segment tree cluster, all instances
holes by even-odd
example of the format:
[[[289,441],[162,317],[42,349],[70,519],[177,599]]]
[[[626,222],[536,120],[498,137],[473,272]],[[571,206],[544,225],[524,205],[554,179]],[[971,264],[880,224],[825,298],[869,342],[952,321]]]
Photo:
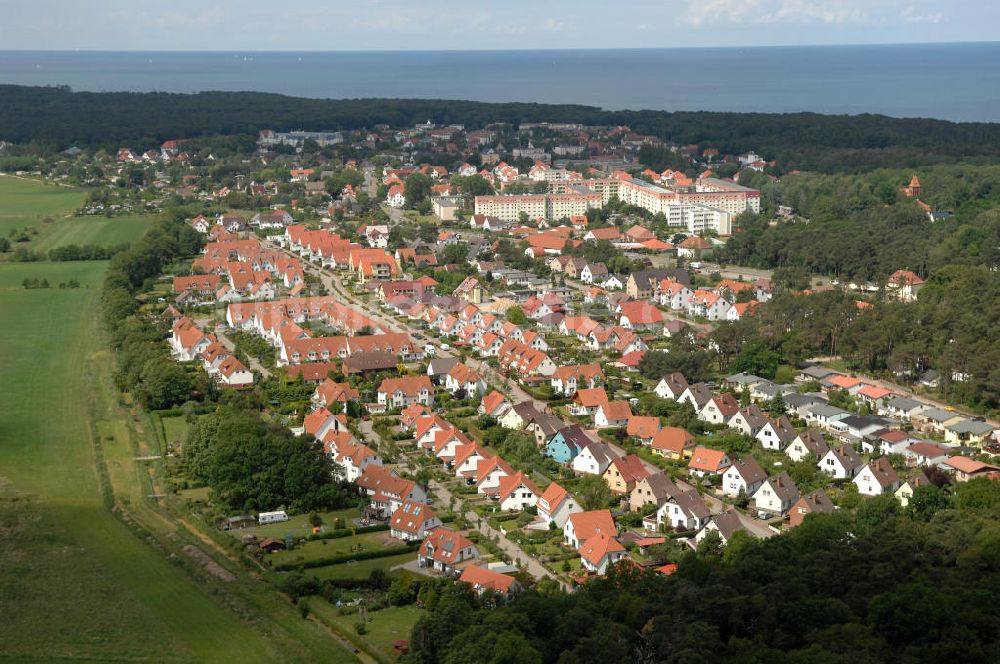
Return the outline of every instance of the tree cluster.
[[[528,590],[506,606],[487,608],[459,587],[440,591],[433,608],[416,624],[411,637],[409,663],[460,662],[467,664],[510,662],[581,663],[638,662],[926,662],[959,661],[982,664],[1000,659],[1000,607],[991,599],[1000,588],[1000,570],[995,563],[1000,540],[994,525],[1000,514],[1000,483],[979,480],[947,490],[932,486],[919,488],[908,508],[902,509],[892,495],[862,501],[855,512],[809,516],[801,527],[769,540],[753,540],[738,532],[725,547],[707,545],[683,556],[677,573],[668,577],[625,564],[569,594]]]

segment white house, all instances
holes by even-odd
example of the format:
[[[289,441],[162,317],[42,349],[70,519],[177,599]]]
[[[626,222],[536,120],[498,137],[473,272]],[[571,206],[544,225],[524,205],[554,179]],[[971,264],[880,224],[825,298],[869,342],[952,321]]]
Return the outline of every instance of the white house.
[[[522,511],[536,504],[540,493],[538,489],[523,472],[519,472],[500,478],[498,489],[498,500],[503,511]]]
[[[422,540],[433,529],[443,525],[435,511],[422,502],[406,501],[390,516],[390,536],[409,542]]]
[[[698,530],[706,525],[711,516],[711,512],[696,491],[691,490],[680,493],[672,497],[659,508],[656,513],[657,524],[671,529]]]
[[[823,457],[818,461],[817,465],[820,470],[835,479],[851,479],[860,471],[864,464],[860,457],[852,446],[845,444],[838,447],[829,449]]]
[[[899,487],[900,481],[898,476],[885,456],[872,460],[860,471],[854,479],[855,484],[862,495],[877,496],[887,492],[894,492]]]
[[[539,516],[547,523],[555,523],[557,527],[563,528],[571,514],[583,511],[575,499],[561,486],[554,482],[537,498],[536,505]]]
[[[787,472],[782,473],[765,480],[752,497],[754,508],[763,519],[784,514],[799,499],[799,491]]]
[[[589,474],[602,475],[610,464],[612,459],[612,453],[605,443],[601,442],[592,442],[591,444],[584,446],[578,455],[572,460],[572,469],[577,474]]]
[[[794,441],[797,436],[796,430],[792,426],[787,417],[783,416],[779,418],[771,420],[759,430],[756,436],[757,439],[765,449],[781,451]]]
[[[737,460],[722,473],[722,494],[729,497],[736,497],[742,492],[744,496],[751,497],[767,478],[767,474],[753,456],[749,455]]]

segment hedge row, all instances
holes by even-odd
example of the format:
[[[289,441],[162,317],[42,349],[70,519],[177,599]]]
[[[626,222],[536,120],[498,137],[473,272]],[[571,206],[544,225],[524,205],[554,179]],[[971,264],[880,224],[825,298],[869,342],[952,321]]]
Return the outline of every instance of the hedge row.
[[[353,560],[358,561],[399,555],[415,551],[421,546],[419,542],[414,544],[386,548],[379,550],[361,552],[331,556],[306,561],[282,563],[272,567],[276,571],[289,571],[299,569],[307,569],[345,563]]]
[[[385,524],[376,524],[369,526],[365,526],[354,528],[345,528],[319,532],[311,534],[306,537],[307,540],[319,540],[336,539],[365,533],[385,531],[391,528]]]

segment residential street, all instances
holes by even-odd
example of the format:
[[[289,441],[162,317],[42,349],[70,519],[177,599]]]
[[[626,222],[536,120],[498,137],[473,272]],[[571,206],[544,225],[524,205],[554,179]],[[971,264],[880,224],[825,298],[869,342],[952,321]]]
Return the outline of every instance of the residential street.
[[[564,589],[570,590],[570,585],[562,581],[534,558],[526,553],[516,544],[507,539],[503,534],[493,529],[485,519],[481,519],[474,511],[468,510],[464,514],[471,524],[476,524],[476,528],[485,536],[490,538],[498,537],[498,544],[503,551],[509,555],[514,563],[521,563],[525,565],[528,572],[536,578],[548,577],[559,582]],[[446,505],[451,503],[452,495],[446,488],[435,481],[431,481],[430,486],[440,503]],[[456,504],[461,501],[457,500]]]
[[[261,364],[255,357],[247,357],[250,370],[260,372],[264,379],[271,378],[272,373]],[[214,333],[220,343],[232,352],[235,352],[235,344],[223,331],[216,327]],[[196,324],[206,329],[210,325],[214,324],[214,319],[208,318],[195,319]]]

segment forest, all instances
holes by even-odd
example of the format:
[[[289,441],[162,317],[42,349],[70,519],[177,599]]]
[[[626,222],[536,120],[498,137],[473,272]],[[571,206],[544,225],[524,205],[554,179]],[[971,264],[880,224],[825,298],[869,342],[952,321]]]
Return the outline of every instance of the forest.
[[[717,256],[723,262],[758,267],[799,266],[812,272],[849,280],[882,281],[898,269],[910,269],[925,279],[932,271],[953,264],[1000,267],[1000,167],[962,164],[930,167],[918,171],[922,185],[920,200],[944,215],[934,222],[915,200],[903,196],[899,188],[917,172],[900,169],[882,169],[862,175],[850,174],[826,175],[807,173],[787,175],[775,182],[759,175],[760,182],[751,183],[761,189],[765,215],[740,217],[740,230]],[[794,210],[793,218],[775,220],[773,214],[781,204]]]
[[[724,549],[711,542],[687,554],[671,577],[625,565],[603,577],[593,578],[571,595],[545,587],[526,591],[497,609],[493,598],[479,599],[458,584],[423,597],[430,611],[413,629],[407,661],[416,664],[446,664],[664,662],[800,662],[804,663],[945,662],[986,663],[1000,660],[1000,606],[993,599],[1000,590],[1000,534],[995,525],[1000,515],[1000,483],[982,479],[965,484],[920,487],[905,509],[890,495],[863,501],[855,512],[808,516],[802,525],[778,537],[757,541],[737,532]]]
[[[725,153],[737,154],[751,149],[779,162],[784,171],[797,169],[827,172],[861,172],[880,167],[911,167],[979,158],[985,161],[1000,156],[1000,125],[985,123],[956,123],[927,119],[897,119],[879,115],[831,116],[809,113],[776,114],[703,112],[607,111],[590,106],[405,99],[313,99],[254,92],[205,92],[194,94],[106,92],[75,92],[65,86],[39,87],[0,85],[0,139],[16,143],[33,142],[61,149],[72,146],[113,150],[124,144],[145,150],[167,139],[222,135],[255,136],[260,129],[290,130],[295,129],[351,130],[383,124],[399,127],[429,120],[438,124],[462,124],[471,129],[493,123],[566,122],[609,126],[626,125],[636,132],[654,135],[673,143],[716,147]]]

